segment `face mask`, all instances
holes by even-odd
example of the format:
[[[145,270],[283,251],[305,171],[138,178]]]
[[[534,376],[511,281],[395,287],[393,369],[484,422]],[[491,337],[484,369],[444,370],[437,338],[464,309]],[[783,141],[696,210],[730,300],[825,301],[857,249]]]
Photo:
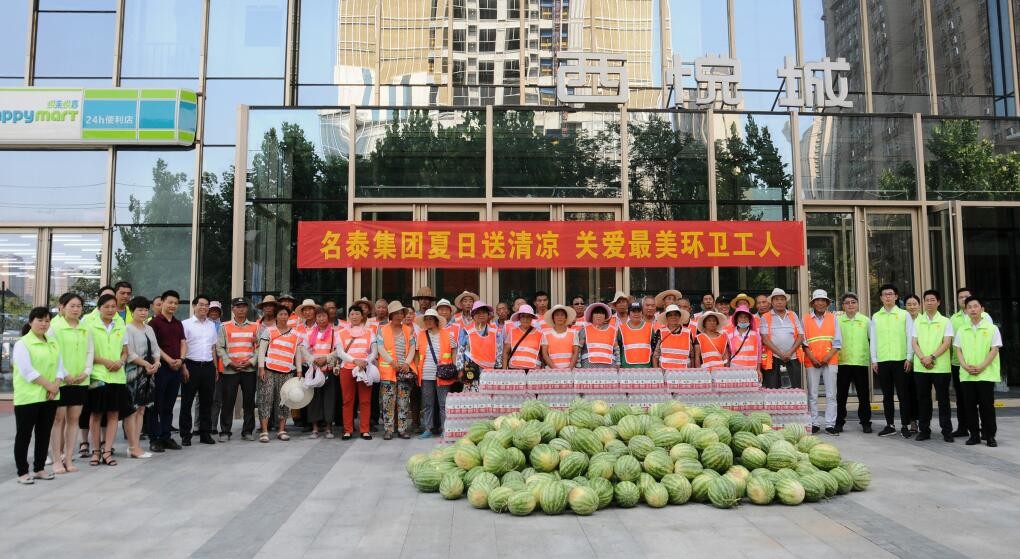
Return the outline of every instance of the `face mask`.
[[[746,321],[739,321],[737,324],[739,328],[747,328],[750,326],[750,322]]]

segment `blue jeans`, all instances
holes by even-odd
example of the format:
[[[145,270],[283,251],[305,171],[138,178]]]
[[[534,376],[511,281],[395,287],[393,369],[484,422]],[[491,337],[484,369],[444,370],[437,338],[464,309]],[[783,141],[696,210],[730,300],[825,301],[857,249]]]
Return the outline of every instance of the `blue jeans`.
[[[154,408],[151,439],[163,441],[170,439],[173,410],[181,384],[181,376],[179,371],[175,371],[166,364],[162,364],[154,377]]]

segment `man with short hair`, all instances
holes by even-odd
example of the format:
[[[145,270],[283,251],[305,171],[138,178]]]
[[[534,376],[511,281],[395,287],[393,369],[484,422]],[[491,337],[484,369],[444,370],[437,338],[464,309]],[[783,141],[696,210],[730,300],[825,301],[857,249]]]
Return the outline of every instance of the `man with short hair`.
[[[431,309],[436,299],[433,290],[429,287],[423,285],[412,299],[417,304],[418,308],[416,312],[416,316],[422,316],[426,310]]]
[[[918,420],[919,432],[915,440],[923,441],[931,438],[931,421],[933,412],[932,389],[934,388],[939,409],[939,424],[945,442],[953,442],[951,412],[949,401],[949,388],[951,381],[950,349],[954,339],[954,333],[950,320],[940,313],[941,295],[938,291],[929,288],[922,296],[923,311],[913,322],[913,327],[910,335],[914,356],[913,368],[919,408],[915,414]]]
[[[969,409],[965,401],[961,384],[960,368],[956,345],[954,345],[951,354],[952,385],[955,396],[957,423],[957,429],[951,434],[955,437],[969,437],[967,413]],[[966,325],[969,319],[965,313],[965,300],[974,294],[969,287],[960,287],[957,291],[957,311],[949,317],[953,331],[957,332]],[[985,320],[991,320],[986,312],[981,316]]]
[[[387,314],[388,302],[386,299],[377,299],[374,304],[374,316],[370,317],[367,322],[368,326],[380,327],[388,323],[388,312]]]
[[[150,434],[150,449],[154,452],[163,452],[165,448],[177,450],[182,447],[171,438],[171,426],[173,410],[182,381],[187,376],[187,370],[184,366],[182,357],[186,350],[185,332],[182,323],[175,316],[180,296],[175,290],[167,290],[161,296],[162,301],[161,314],[153,318],[148,325],[153,328],[160,350],[160,367],[154,377],[154,408],[152,430]]]
[[[788,297],[785,291],[780,288],[775,288],[770,297],[773,309],[762,317],[760,331],[765,348],[763,362],[763,385],[767,388],[779,388],[785,385],[783,378],[787,377],[792,388],[802,388],[802,365],[800,359],[802,355],[801,346],[804,339],[802,326],[796,314],[786,308]]]
[[[132,298],[133,290],[132,285],[126,281],[120,281],[114,284],[114,294],[116,299],[118,316],[127,323],[132,322],[132,317],[131,312],[127,305]]]
[[[715,311],[720,313],[725,316],[729,317],[731,312],[730,301],[730,297],[724,294],[720,294],[715,301]]]
[[[550,299],[549,294],[545,291],[537,291],[533,298],[534,311],[541,319],[550,308]]]
[[[771,310],[771,302],[767,294],[759,294],[756,298],[756,316],[760,318]]]
[[[610,326],[619,328],[618,327],[628,321],[629,317],[629,308],[631,300],[630,296],[621,291],[617,291],[611,304],[616,313],[608,319]]]
[[[232,437],[233,412],[239,387],[242,395],[243,422],[241,432],[242,440],[252,441],[255,427],[254,411],[257,380],[256,372],[258,341],[258,325],[248,320],[249,303],[243,298],[236,298],[231,301],[232,319],[222,325],[218,333],[217,352],[224,366],[219,380],[222,406],[219,417],[219,442],[227,442]]]
[[[882,437],[895,434],[895,404],[894,393],[899,398],[902,437],[909,439],[912,435],[908,427],[914,419],[914,412],[912,408],[908,383],[913,382],[910,376],[913,357],[913,349],[910,343],[909,333],[913,327],[910,314],[897,306],[898,290],[892,283],[880,286],[879,295],[883,306],[874,313],[872,317],[870,337],[873,341],[871,348],[871,367],[873,372],[877,373],[883,396],[883,410],[887,424],[878,435]]]
[[[714,294],[710,292],[703,294],[701,301],[701,312],[714,311],[715,309],[715,303],[716,303]]]
[[[338,326],[338,306],[336,300],[328,296],[324,301],[322,306],[326,310],[330,324],[335,328]]]
[[[839,323],[833,313],[828,310],[832,302],[824,290],[818,289],[813,292],[810,303],[811,309],[804,322],[805,352],[808,380],[808,402],[812,423],[812,433],[819,433],[818,395],[820,380],[824,380],[826,393],[825,432],[830,435],[838,436],[839,432],[836,428],[837,408],[835,404],[836,399],[838,355],[842,346],[842,337]]]
[[[495,308],[496,320],[496,325],[501,329],[507,329],[511,313],[509,307],[505,302],[498,302]]]
[[[645,321],[655,325],[658,312],[657,311],[657,305],[655,297],[650,295],[647,295],[641,298],[642,317]]]
[[[211,413],[216,374],[213,357],[218,339],[216,328],[208,314],[210,299],[206,296],[199,293],[192,301],[192,316],[182,322],[185,335],[185,343],[183,348],[185,373],[183,377],[181,409],[179,415],[179,425],[183,446],[190,446],[193,433],[192,405],[197,395],[199,408],[198,419],[198,431],[200,442],[204,444],[216,444],[211,434],[213,428]]]
[[[854,385],[858,403],[858,416],[864,433],[872,433],[869,378],[870,348],[869,338],[870,322],[867,316],[859,312],[859,299],[855,293],[847,293],[842,296],[841,304],[843,312],[837,315],[842,341],[842,345],[838,354],[839,362],[837,372],[837,413],[835,427],[837,432],[842,432],[847,416],[847,403],[850,385]]]

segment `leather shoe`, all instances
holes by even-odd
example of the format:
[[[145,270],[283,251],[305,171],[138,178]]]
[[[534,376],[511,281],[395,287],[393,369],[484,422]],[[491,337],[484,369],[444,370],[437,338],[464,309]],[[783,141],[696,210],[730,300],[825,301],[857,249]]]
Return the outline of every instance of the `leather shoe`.
[[[149,447],[150,451],[156,453],[161,453],[165,452],[165,450],[162,443],[158,441],[152,441]]]
[[[981,441],[980,438],[972,437],[967,440],[965,444],[969,446],[980,444]]]
[[[943,434],[944,441],[948,443],[952,443],[954,442],[954,438],[952,434],[945,434],[944,436]]]
[[[953,438],[954,437],[968,437],[970,433],[966,430],[962,429],[958,429],[952,433]]]
[[[193,444],[192,443],[190,438],[186,439],[182,438],[181,445],[181,446],[185,447],[189,447]]]
[[[931,436],[930,432],[920,432],[917,436],[915,440],[920,441],[930,440]]]
[[[997,447],[997,443],[995,439],[993,437],[989,437],[987,441],[987,446],[990,447]]]
[[[199,441],[200,439],[200,443],[209,445],[216,444],[216,442],[212,437],[212,436],[206,433],[201,435]]]
[[[179,450],[183,447],[172,438],[170,438],[162,442],[162,446],[167,449],[175,450]]]

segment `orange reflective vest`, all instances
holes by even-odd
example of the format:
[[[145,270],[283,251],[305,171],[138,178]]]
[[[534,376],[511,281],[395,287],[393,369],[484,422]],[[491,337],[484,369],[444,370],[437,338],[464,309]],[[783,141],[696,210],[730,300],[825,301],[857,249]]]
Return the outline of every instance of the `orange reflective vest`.
[[[435,356],[438,361],[437,365],[450,365],[454,362],[452,349],[450,343],[450,332],[445,328],[441,328],[438,335],[439,341],[438,346],[434,345],[430,347],[427,330],[422,330],[417,333],[417,349],[419,357],[418,362],[418,371],[423,371],[426,359],[431,358],[432,351],[435,351]],[[444,380],[437,377],[436,380],[437,385],[442,386],[452,385],[457,379]]]
[[[334,336],[332,327],[329,327],[329,331],[324,340],[321,334],[316,335],[318,329],[314,328],[309,330],[306,337],[307,341],[307,345],[314,358],[325,357],[332,353],[334,348]]]
[[[577,319],[573,324],[568,327],[574,331],[579,331],[590,323],[582,319]]]
[[[757,331],[752,330],[748,330],[746,338],[735,329],[727,335],[731,356],[730,367],[748,368],[757,370],[761,360],[760,354],[762,345],[760,335]]]
[[[561,369],[569,368],[574,349],[574,343],[576,335],[576,331],[569,329],[560,334],[551,329],[545,333],[546,337],[547,352],[552,363],[552,368]]]
[[[275,334],[271,334],[271,340],[268,347],[265,362],[266,368],[279,373],[289,373],[295,369],[295,356],[297,352],[300,339],[299,335],[292,329],[283,335],[277,331]]]
[[[613,362],[613,350],[618,330],[610,326],[603,330],[599,329],[590,324],[584,327],[585,337],[585,355],[582,357],[591,363],[611,365]]]
[[[690,353],[692,342],[692,331],[687,327],[681,327],[680,331],[673,333],[668,328],[664,327],[660,329],[660,342],[659,346],[660,352],[660,366],[665,369],[681,369],[690,367]]]
[[[699,345],[701,353],[702,368],[713,369],[721,368],[726,366],[724,357],[727,341],[727,337],[721,333],[713,339],[704,333],[697,335]]]
[[[223,324],[227,354],[232,364],[236,365],[245,361],[254,362],[254,358],[257,345],[256,340],[258,325],[250,322],[243,325],[238,325],[232,320]]]
[[[512,326],[508,333],[508,342],[512,352],[507,368],[531,370],[538,367],[540,362],[540,350],[542,338],[542,333],[540,328],[532,326],[530,332],[518,326]]]
[[[491,368],[495,367],[496,359],[496,351],[497,335],[491,323],[486,329],[487,333],[484,337],[477,331],[473,325],[465,329],[468,335],[469,354],[471,360],[481,368]]]
[[[387,352],[394,361],[400,361],[396,352],[396,347],[393,329],[387,325],[381,329],[384,347]],[[380,380],[384,381],[397,382],[396,369],[388,362],[380,358],[378,366],[380,373]],[[405,343],[405,353],[410,349],[410,343],[413,335],[411,327],[403,326],[401,328]],[[417,380],[420,385],[420,373]],[[412,369],[417,369],[413,365]]]
[[[372,340],[375,334],[372,330],[366,326],[362,326],[362,331],[359,336],[355,336],[349,327],[342,330],[338,333],[340,345],[348,355],[355,359],[365,360],[369,357]],[[353,363],[344,362],[342,368],[352,371],[355,367]]]
[[[832,348],[836,330],[836,322],[835,315],[830,312],[824,312],[821,326],[818,325],[813,314],[809,314],[804,322],[804,330],[805,342],[814,359],[820,362],[829,352]],[[838,364],[838,349],[827,362],[833,366]]]
[[[770,370],[773,365],[774,353],[765,345],[763,349],[762,365],[764,370]],[[797,325],[797,316],[793,311],[787,310],[786,313],[789,320],[791,321],[794,332],[794,338],[800,334]],[[771,337],[772,327],[772,320],[773,314],[771,310],[760,318],[767,324]],[[797,347],[795,354],[799,362],[803,363],[804,355],[802,347]]]
[[[622,365],[637,366],[650,366],[652,353],[651,343],[653,330],[652,324],[646,321],[636,329],[630,327],[627,321],[620,328]]]

